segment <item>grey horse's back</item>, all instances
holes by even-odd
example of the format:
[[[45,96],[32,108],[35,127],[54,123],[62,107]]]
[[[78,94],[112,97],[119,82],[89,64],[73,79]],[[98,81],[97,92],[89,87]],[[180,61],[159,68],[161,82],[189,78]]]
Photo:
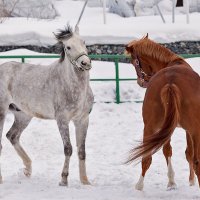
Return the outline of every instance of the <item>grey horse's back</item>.
[[[48,84],[54,84],[47,80],[50,79],[51,64],[50,66],[43,66],[17,62],[8,62],[0,65],[0,85],[2,86],[0,89],[0,95],[4,96],[7,100],[9,105],[9,110],[14,111],[19,111],[21,110],[27,114],[31,116],[43,116],[43,118],[53,118],[54,116],[53,102],[52,91],[51,92],[52,87]],[[43,112],[38,112],[43,109]]]

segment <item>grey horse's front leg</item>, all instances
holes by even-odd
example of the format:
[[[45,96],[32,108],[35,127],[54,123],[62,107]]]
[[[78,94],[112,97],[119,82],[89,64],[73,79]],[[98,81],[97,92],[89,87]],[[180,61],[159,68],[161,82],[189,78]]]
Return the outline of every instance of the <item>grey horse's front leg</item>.
[[[2,137],[3,127],[5,119],[5,115],[2,111],[2,114],[0,111],[0,157],[1,155],[2,146],[1,141]],[[2,182],[1,167],[0,165],[0,185]]]
[[[79,168],[80,180],[82,184],[86,185],[90,185],[90,182],[89,182],[87,177],[85,161],[86,159],[85,147],[85,143],[87,132],[89,122],[89,118],[87,115],[86,117],[76,121],[74,121],[75,126],[76,130],[76,136],[77,146],[79,161]]]
[[[65,160],[61,176],[61,182],[58,184],[61,186],[67,186],[68,184],[68,174],[69,164],[70,158],[72,154],[72,146],[70,141],[69,130],[69,121],[67,119],[60,116],[60,117],[57,118],[57,122],[58,126],[62,139],[64,147]]]

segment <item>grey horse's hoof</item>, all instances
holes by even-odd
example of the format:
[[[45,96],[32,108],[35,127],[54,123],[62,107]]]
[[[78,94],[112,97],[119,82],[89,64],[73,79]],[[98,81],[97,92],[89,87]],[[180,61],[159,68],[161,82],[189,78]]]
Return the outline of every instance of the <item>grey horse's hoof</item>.
[[[87,176],[82,176],[81,175],[80,180],[83,185],[91,185],[91,184],[88,180]]]
[[[59,186],[66,186],[67,187],[68,186],[68,182],[64,182],[63,181],[59,182]]]
[[[23,170],[24,174],[26,177],[30,177],[32,172],[32,170],[30,169],[24,168]]]
[[[177,188],[177,187],[176,183],[168,183],[167,188],[168,191],[172,190],[176,190]]]

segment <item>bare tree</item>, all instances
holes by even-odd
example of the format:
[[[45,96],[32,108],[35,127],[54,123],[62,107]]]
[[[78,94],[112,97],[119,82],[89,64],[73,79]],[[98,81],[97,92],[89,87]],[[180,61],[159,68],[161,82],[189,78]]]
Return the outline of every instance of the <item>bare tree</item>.
[[[12,13],[14,9],[19,1],[20,0],[16,0],[9,4],[9,7],[7,4],[5,0],[0,0],[0,23],[3,23],[7,18],[12,16]]]
[[[11,17],[22,17],[42,19],[53,19],[57,16],[59,15],[56,9],[53,4],[54,0],[44,0],[40,1],[36,0],[0,0],[0,23],[2,23],[6,18]]]
[[[117,14],[123,17],[130,17],[135,15],[134,10],[134,8],[132,6],[133,2],[136,2],[132,0],[131,1],[129,0],[109,0],[108,2],[109,12]]]

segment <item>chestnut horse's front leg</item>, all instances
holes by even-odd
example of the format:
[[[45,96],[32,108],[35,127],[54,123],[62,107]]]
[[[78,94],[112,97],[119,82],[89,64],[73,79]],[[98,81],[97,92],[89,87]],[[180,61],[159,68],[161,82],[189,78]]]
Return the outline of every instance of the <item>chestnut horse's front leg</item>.
[[[185,153],[187,161],[188,161],[190,170],[189,180],[190,186],[196,185],[195,184],[195,174],[193,164],[193,158],[194,154],[193,147],[193,143],[190,135],[189,132],[186,132],[187,146]]]
[[[188,149],[190,148],[194,149],[192,150],[193,154],[193,165],[196,176],[197,175],[199,186],[200,188],[200,153],[199,155],[200,149],[200,137],[199,126],[198,129],[191,131],[190,130],[191,138],[190,138],[192,141],[192,146],[188,147]]]

